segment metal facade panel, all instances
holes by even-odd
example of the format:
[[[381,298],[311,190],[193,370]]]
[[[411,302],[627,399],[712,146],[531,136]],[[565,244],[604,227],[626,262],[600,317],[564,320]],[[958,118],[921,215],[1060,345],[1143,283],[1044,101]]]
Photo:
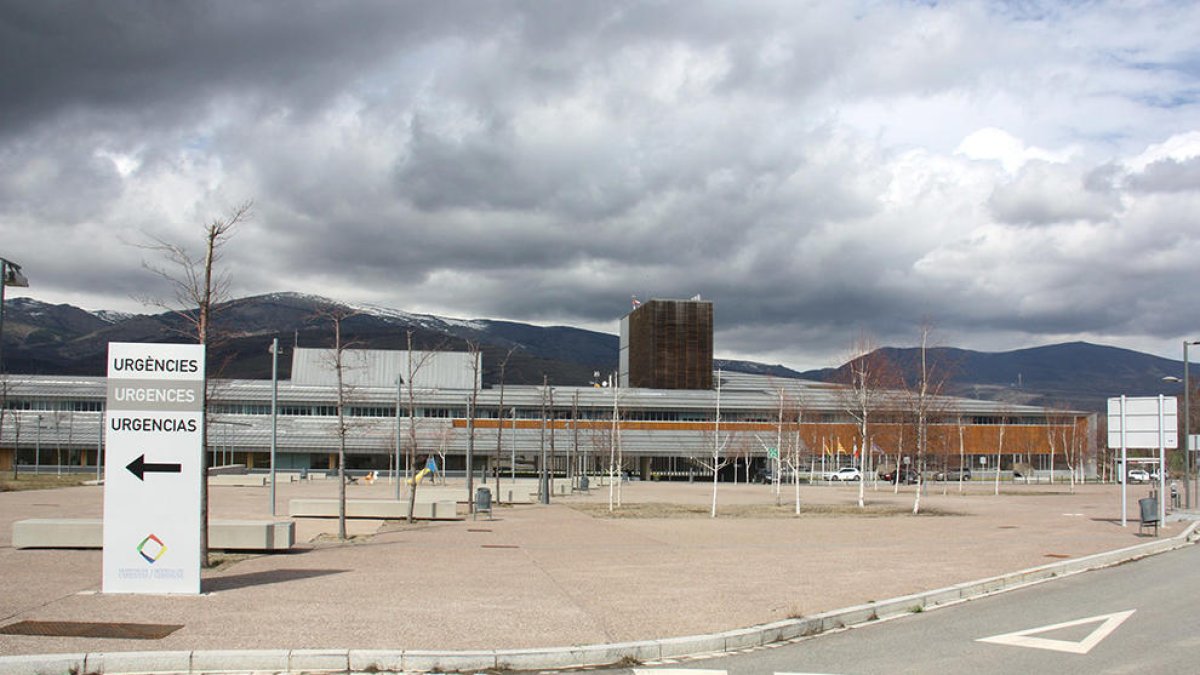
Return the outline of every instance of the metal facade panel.
[[[629,330],[629,317],[627,315],[620,320],[619,337],[618,380],[619,387],[630,387],[629,358],[630,337]]]
[[[622,416],[658,410],[686,412],[678,425],[626,418],[620,437],[626,455],[669,456],[699,455],[712,446],[713,434],[696,430],[689,422],[710,419],[715,406],[715,390],[690,390],[554,387],[555,407],[560,426],[569,417],[575,396],[581,421],[580,444],[598,452],[610,443],[606,423],[586,428],[587,422],[608,419],[616,396]],[[3,420],[5,444],[30,451],[40,445],[44,462],[57,447],[93,450],[100,444],[101,413],[57,409],[60,402],[91,401],[101,405],[105,399],[105,378],[22,376],[22,388],[9,394],[16,404],[31,400],[53,407],[10,409]],[[756,375],[723,373],[722,414],[775,420],[780,389],[804,406],[806,424],[824,428],[846,426],[834,418],[843,415],[845,402],[837,386]],[[332,386],[280,382],[280,404],[315,406],[312,414],[279,416],[279,439],[281,452],[327,452],[337,447],[336,418],[328,412],[337,395]],[[470,390],[415,387],[418,437],[423,448],[442,445],[456,454],[466,450],[466,433],[462,423]],[[210,442],[214,450],[265,451],[269,445],[271,416],[264,413],[212,412]],[[505,392],[506,425],[510,408],[518,408],[518,432],[505,427],[504,452],[515,444],[521,453],[537,452],[541,441],[540,424],[530,424],[540,412],[544,394],[542,386],[507,386]],[[997,426],[980,418],[1023,415],[1044,424],[1074,413],[969,399],[947,398],[953,416],[961,413],[971,439],[972,428],[980,432],[981,444]],[[397,421],[395,417],[352,417],[348,446],[354,453],[377,455],[393,452]],[[270,380],[212,380],[210,393],[216,406],[246,402],[260,409],[270,401]],[[354,390],[350,407],[377,407],[395,410],[397,387],[392,383],[382,387],[365,386]],[[495,453],[496,432],[494,424],[479,424],[475,452],[481,455]],[[479,416],[493,421],[499,398],[498,388],[479,391]],[[469,371],[469,355],[458,352],[446,367]],[[572,432],[558,428],[555,443],[560,450],[573,440]],[[754,436],[731,425],[726,431],[744,440]],[[408,419],[402,406],[401,437],[407,442]],[[431,409],[441,409],[451,417],[422,416]],[[1029,425],[1028,431],[1044,438],[1045,432]],[[1008,434],[1015,434],[1019,427],[1010,427]]]
[[[474,360],[469,352],[443,352],[413,351],[414,366],[413,383],[414,387],[459,390],[469,391],[480,382],[480,369],[473,368]]]
[[[408,350],[344,350],[342,356],[343,384],[348,387],[367,387],[394,388],[398,382],[406,381],[409,368],[413,370],[413,387],[426,389],[471,390],[480,380],[480,369],[472,368],[474,360],[469,352],[441,352],[412,350],[411,359]],[[312,385],[324,387],[337,386],[334,350],[298,348],[293,351],[293,364],[291,382],[298,385]]]

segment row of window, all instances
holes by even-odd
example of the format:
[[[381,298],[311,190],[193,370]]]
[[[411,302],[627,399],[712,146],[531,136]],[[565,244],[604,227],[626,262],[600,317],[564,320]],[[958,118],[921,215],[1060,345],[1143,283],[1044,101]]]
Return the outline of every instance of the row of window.
[[[5,401],[5,408],[10,410],[27,411],[72,412],[101,412],[104,407],[103,401],[95,400],[58,400],[36,399],[18,399],[10,398]]]
[[[105,402],[98,400],[63,400],[10,398],[5,403],[6,409],[18,411],[75,412],[102,412]],[[621,411],[622,419],[634,421],[706,422],[715,419],[711,411],[630,409]],[[211,404],[209,410],[215,414],[242,415],[271,415],[271,407],[269,403],[235,401]],[[321,403],[288,403],[278,405],[279,416],[337,416],[337,406]],[[969,425],[1036,425],[1046,423],[1042,418],[1030,416],[969,416],[961,419]],[[570,408],[544,411],[540,408],[511,408],[505,411],[504,419],[542,419],[544,414],[549,418],[564,420],[573,419]],[[351,406],[346,407],[346,414],[351,417],[394,418],[396,414],[396,406]],[[772,423],[778,417],[761,411],[728,411],[721,414],[722,421]],[[427,418],[466,418],[466,408],[418,407],[413,416]],[[827,412],[805,415],[805,421],[831,424],[838,423],[855,423],[854,419],[846,413]],[[605,408],[588,408],[576,410],[576,418],[583,420],[611,420],[612,410]],[[495,419],[499,416],[496,408],[478,408],[476,418]],[[948,416],[930,422],[936,424],[956,424],[959,418]],[[887,417],[880,417],[877,422],[888,422]],[[402,415],[407,416],[407,410],[402,407]]]

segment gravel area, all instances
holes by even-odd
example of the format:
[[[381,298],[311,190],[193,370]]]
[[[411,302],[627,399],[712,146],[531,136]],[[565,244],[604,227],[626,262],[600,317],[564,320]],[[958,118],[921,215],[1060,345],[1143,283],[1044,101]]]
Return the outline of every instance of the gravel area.
[[[350,520],[350,542],[336,540],[336,519],[298,519],[296,548],[288,554],[231,556],[205,574],[201,596],[127,596],[99,594],[101,555],[97,550],[16,550],[11,547],[11,523],[30,517],[100,517],[101,486],[0,493],[0,626],[27,620],[174,624],[183,627],[163,639],[141,640],[0,635],[0,654],[219,649],[421,649],[454,650],[564,646],[690,635],[747,626],[907,594],[1139,543],[1135,504],[1147,486],[1130,486],[1130,526],[1120,527],[1120,486],[1002,485],[999,497],[990,483],[931,484],[921,499],[923,514],[911,515],[915,487],[866,486],[867,509],[857,509],[857,485],[801,486],[801,514],[796,515],[791,485],[776,496],[771,486],[720,484],[717,518],[709,518],[712,483],[634,482],[621,486],[620,505],[609,511],[609,487],[597,486],[588,493],[554,498],[552,505],[497,505],[491,517],[409,525],[400,521]],[[213,518],[269,519],[268,488],[213,487],[210,493]],[[337,496],[333,480],[280,484],[277,517],[286,519],[288,498]],[[348,485],[351,499],[392,499],[394,484]],[[465,485],[421,486],[419,499],[466,498]],[[1179,533],[1180,523],[1168,523],[1161,536]]]

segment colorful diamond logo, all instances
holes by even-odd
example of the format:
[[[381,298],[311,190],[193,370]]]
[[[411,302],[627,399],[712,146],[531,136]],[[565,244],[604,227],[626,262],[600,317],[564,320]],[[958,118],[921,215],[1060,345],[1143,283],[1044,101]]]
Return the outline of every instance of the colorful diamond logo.
[[[148,563],[153,564],[163,557],[167,549],[164,543],[155,534],[149,534],[137,547],[137,551]]]

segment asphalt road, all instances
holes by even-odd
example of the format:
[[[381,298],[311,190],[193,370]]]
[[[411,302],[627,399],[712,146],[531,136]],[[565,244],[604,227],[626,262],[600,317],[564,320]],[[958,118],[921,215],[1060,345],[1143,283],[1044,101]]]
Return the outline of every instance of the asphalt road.
[[[1200,547],[1192,547],[1122,565],[1049,582],[955,606],[819,636],[783,646],[719,658],[612,672],[667,675],[664,671],[714,671],[737,675],[788,673],[868,674],[875,673],[1148,673],[1200,673]]]

